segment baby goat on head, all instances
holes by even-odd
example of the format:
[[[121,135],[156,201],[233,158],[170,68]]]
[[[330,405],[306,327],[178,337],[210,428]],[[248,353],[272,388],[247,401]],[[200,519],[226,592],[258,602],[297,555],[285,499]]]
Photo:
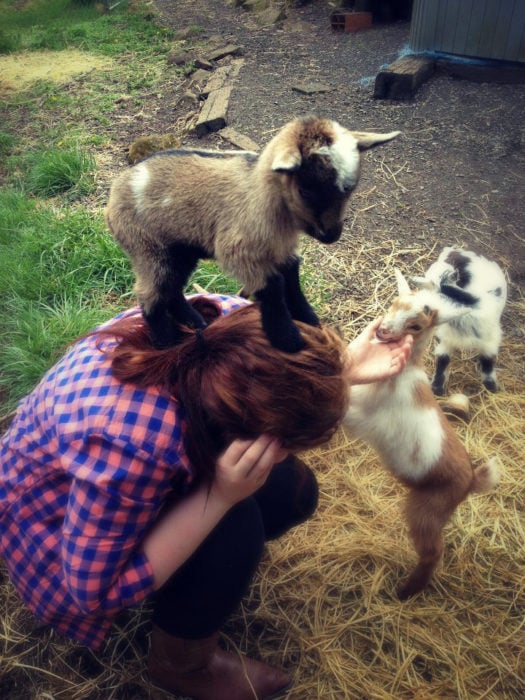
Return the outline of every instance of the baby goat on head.
[[[485,492],[497,484],[497,464],[493,459],[475,469],[464,447],[446,418],[433,394],[422,363],[422,357],[436,326],[447,323],[465,313],[465,309],[437,291],[422,290],[412,293],[402,274],[396,270],[399,294],[385,315],[377,331],[378,341],[386,342],[410,334],[415,338],[412,355],[405,369],[396,377],[377,383],[350,387],[350,406],[344,421],[345,428],[353,435],[363,439],[377,450],[385,467],[407,487],[406,515],[410,534],[420,560],[399,592],[401,600],[420,592],[428,583],[443,551],[442,530],[457,507],[471,492]]]
[[[350,131],[331,120],[312,117],[295,120],[285,125],[260,153],[177,150],[155,154],[120,175],[113,183],[106,212],[107,223],[115,238],[131,259],[136,279],[135,290],[157,346],[167,346],[178,342],[178,324],[204,328],[205,322],[186,302],[182,291],[200,258],[215,258],[224,272],[242,283],[244,292],[260,301],[264,328],[272,344],[288,352],[298,351],[304,344],[292,318],[317,326],[318,318],[300,289],[297,251],[299,234],[304,233],[324,243],[337,242],[342,232],[345,206],[358,181],[360,160],[359,151],[394,138],[399,132],[382,134]]]
[[[434,351],[436,359],[432,388],[436,395],[443,395],[445,390],[445,373],[453,353],[459,350],[472,350],[478,353],[482,374],[482,383],[490,392],[496,392],[498,388],[496,380],[495,363],[502,337],[501,316],[506,302],[507,292],[507,285],[504,273],[497,263],[470,251],[450,247],[446,247],[435,262],[429,268],[423,277],[414,277],[410,280],[420,288],[438,290],[465,308],[466,313],[441,326]]]

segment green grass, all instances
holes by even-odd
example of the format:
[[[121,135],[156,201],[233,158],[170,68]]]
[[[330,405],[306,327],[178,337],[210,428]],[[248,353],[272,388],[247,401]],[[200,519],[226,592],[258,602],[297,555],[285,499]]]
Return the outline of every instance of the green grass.
[[[68,191],[77,197],[89,194],[93,189],[94,185],[95,160],[93,155],[77,146],[68,149],[52,148],[43,152],[37,152],[32,155],[25,181],[25,187],[28,193],[43,197],[51,197]]]
[[[96,3],[83,4],[72,0],[34,0],[25,7],[19,8],[16,0],[0,0],[0,53],[6,53],[22,50],[36,50],[40,49],[59,50],[67,48],[76,48],[101,54],[119,56],[124,48],[133,47],[134,52],[140,54],[148,54],[165,46],[166,38],[172,37],[172,32],[160,26],[155,22],[151,12],[146,7],[141,11],[125,12],[128,3],[124,2],[117,6],[114,11],[102,14],[97,8]]]
[[[41,80],[25,90],[0,99],[0,355],[0,417],[8,414],[73,340],[135,301],[131,263],[110,235],[103,218],[104,200],[96,199],[98,176],[95,156],[111,144],[120,109],[118,98],[124,95],[139,109],[145,93],[177,75],[174,68],[168,77],[164,68],[171,45],[171,33],[158,25],[147,5],[122,3],[110,13],[100,14],[93,3],[70,0],[33,0],[25,5],[13,0],[0,0],[0,51],[76,48],[114,58],[106,71],[94,71],[78,78],[67,87]],[[214,291],[230,293],[239,291],[238,283],[223,276],[214,262],[202,262],[187,288],[193,292],[193,282]]]
[[[4,387],[4,414],[23,394],[27,393],[69,342],[132,302],[133,278],[128,260],[109,234],[101,214],[94,214],[84,207],[52,206],[28,197],[21,191],[10,189],[0,193],[0,386]]]

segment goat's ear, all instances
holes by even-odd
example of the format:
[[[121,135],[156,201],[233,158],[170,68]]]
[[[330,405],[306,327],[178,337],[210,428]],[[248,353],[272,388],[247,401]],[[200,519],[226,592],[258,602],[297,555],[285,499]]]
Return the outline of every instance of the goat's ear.
[[[419,289],[437,290],[438,288],[435,283],[425,277],[421,276],[411,276],[409,279],[410,283],[415,287]]]
[[[411,292],[409,285],[407,281],[399,269],[395,267],[394,271],[396,279],[398,292],[400,296]]]
[[[439,325],[453,321],[469,313],[470,309],[467,307],[453,304],[448,302],[441,297],[439,304],[436,305],[437,309],[436,324]]]
[[[293,172],[299,169],[302,161],[301,154],[298,148],[290,147],[290,148],[282,150],[276,154],[272,163],[272,171],[279,172]]]
[[[402,132],[398,131],[394,131],[383,134],[372,132],[349,131],[357,141],[359,149],[364,150],[391,140],[398,136]]]

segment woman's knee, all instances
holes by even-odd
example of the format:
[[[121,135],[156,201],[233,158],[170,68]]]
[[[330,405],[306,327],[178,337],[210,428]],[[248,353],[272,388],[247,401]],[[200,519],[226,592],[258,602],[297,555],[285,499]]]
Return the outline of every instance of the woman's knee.
[[[273,539],[280,536],[289,529],[305,521],[313,515],[317,507],[319,491],[317,480],[313,471],[300,459],[294,455],[290,455],[282,462],[275,465],[263,488],[258,491],[254,497],[259,505],[267,539]]]

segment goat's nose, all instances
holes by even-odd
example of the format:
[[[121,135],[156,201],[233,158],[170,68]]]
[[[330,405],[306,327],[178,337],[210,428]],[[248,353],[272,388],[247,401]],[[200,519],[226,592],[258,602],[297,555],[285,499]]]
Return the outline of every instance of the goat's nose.
[[[392,338],[392,331],[388,329],[388,327],[381,326],[377,329],[376,334],[377,340],[384,341],[388,340]]]
[[[322,239],[324,243],[332,243],[338,241],[341,236],[343,228],[343,223],[338,223],[337,225],[329,227],[324,230],[324,234]]]

